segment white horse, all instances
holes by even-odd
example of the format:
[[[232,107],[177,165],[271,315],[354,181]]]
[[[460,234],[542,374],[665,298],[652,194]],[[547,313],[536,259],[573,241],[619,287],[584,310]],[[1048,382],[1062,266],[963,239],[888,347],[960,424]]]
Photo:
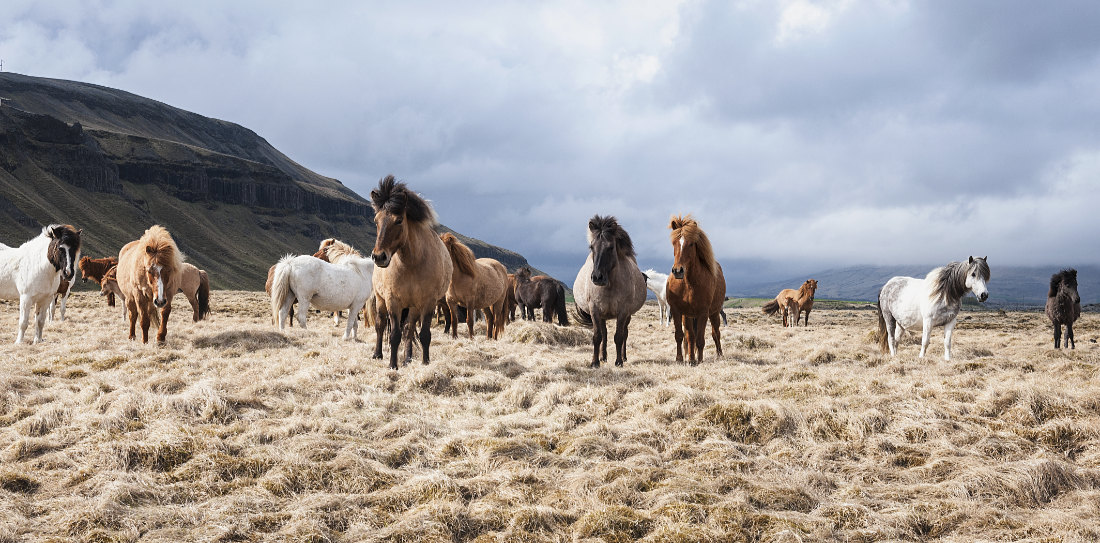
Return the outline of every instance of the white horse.
[[[75,264],[79,258],[81,232],[70,225],[52,224],[43,228],[41,234],[16,248],[6,247],[0,250],[0,298],[20,301],[19,331],[15,343],[22,343],[33,314],[35,324],[34,342],[40,342],[49,305],[57,291],[62,277],[72,282],[75,275]]]
[[[879,295],[879,340],[882,351],[896,356],[897,339],[904,329],[923,328],[920,357],[924,357],[933,327],[945,326],[944,360],[950,361],[952,335],[960,308],[960,299],[971,291],[983,303],[988,297],[987,283],[990,278],[990,271],[985,257],[977,258],[971,257],[967,263],[953,262],[933,270],[923,279],[907,277],[894,277],[885,284]]]
[[[301,327],[305,329],[310,306],[326,311],[349,310],[349,317],[343,338],[348,341],[357,339],[358,315],[372,294],[372,276],[375,263],[369,258],[363,258],[360,253],[343,242],[336,241],[326,248],[329,262],[307,255],[297,256],[287,255],[276,265],[271,290],[273,315],[279,329],[284,329],[291,306],[297,301],[299,305],[297,316]]]
[[[667,298],[667,285],[668,275],[657,272],[652,269],[648,269],[643,272],[646,277],[646,288],[654,293],[658,301],[660,316],[660,323],[667,327],[671,324],[671,318]]]

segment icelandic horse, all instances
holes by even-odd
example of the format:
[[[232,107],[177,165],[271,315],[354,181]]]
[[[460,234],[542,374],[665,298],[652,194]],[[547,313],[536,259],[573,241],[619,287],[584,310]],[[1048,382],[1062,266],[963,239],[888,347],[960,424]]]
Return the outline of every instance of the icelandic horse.
[[[676,362],[684,362],[682,345],[686,336],[689,363],[694,364],[703,360],[706,321],[710,320],[717,357],[722,357],[721,338],[719,330],[723,303],[725,299],[725,280],[721,266],[715,259],[711,244],[705,233],[691,216],[672,216],[669,226],[671,232],[670,239],[674,253],[674,262],[667,285],[667,294],[671,317],[674,325],[677,348]]]
[[[629,324],[633,315],[644,305],[646,297],[646,278],[638,267],[632,242],[628,234],[612,216],[603,217],[596,215],[589,220],[587,237],[590,251],[574,282],[573,290],[579,322],[593,329],[593,354],[590,367],[599,368],[601,361],[607,361],[607,320],[616,319],[615,343],[616,347],[615,366],[621,367],[627,359],[626,344]]]
[[[129,339],[135,340],[137,320],[141,321],[142,343],[148,343],[150,322],[156,322],[158,326],[156,341],[160,344],[166,340],[168,320],[172,310],[171,303],[174,296],[180,290],[182,257],[168,230],[158,224],[147,229],[140,239],[127,244],[120,250],[116,275],[118,285],[124,296],[129,320]]]
[[[1059,350],[1062,325],[1065,324],[1065,335],[1063,345],[1071,349],[1075,349],[1075,342],[1073,328],[1073,323],[1079,318],[1081,313],[1080,296],[1078,292],[1077,273],[1076,269],[1068,268],[1052,275],[1045,308],[1045,312],[1053,325],[1054,347]]]
[[[505,326],[505,306],[508,283],[508,275],[503,264],[493,258],[476,258],[472,250],[448,231],[440,236],[450,256],[453,270],[446,296],[446,302],[449,313],[455,317],[451,327],[452,338],[457,338],[458,305],[466,307],[466,322],[468,326],[470,338],[473,338],[473,330],[477,309],[484,310],[487,327],[487,339],[498,339]]]
[[[808,316],[812,306],[818,282],[812,278],[803,283],[798,290],[790,289],[785,289],[779,292],[775,299],[766,303],[761,310],[768,315],[773,315],[781,311],[783,319],[783,327],[796,326],[802,311],[806,312],[806,321],[808,327]],[[793,316],[794,321],[789,321],[789,316]]]
[[[193,310],[193,322],[197,322],[209,315],[210,311],[209,301],[210,297],[210,287],[207,272],[187,262],[182,262],[180,270],[180,290],[188,300]]]
[[[42,341],[42,334],[51,301],[58,291],[61,280],[72,281],[75,277],[75,265],[80,256],[81,232],[70,225],[52,224],[43,228],[39,235],[16,248],[0,244],[0,299],[19,300],[19,327],[15,344],[23,343],[26,330],[33,318],[35,324],[33,342],[38,343]]]
[[[373,283],[379,318],[375,325],[377,334],[376,347],[373,358],[382,359],[382,337],[388,322],[390,329],[390,369],[398,370],[397,353],[403,334],[406,340],[404,362],[408,363],[412,358],[413,343],[420,325],[419,339],[425,366],[430,360],[429,350],[431,338],[430,321],[439,300],[445,296],[451,281],[453,266],[446,247],[434,230],[438,220],[428,201],[388,174],[371,193],[371,198],[377,235],[372,257],[375,264]]]

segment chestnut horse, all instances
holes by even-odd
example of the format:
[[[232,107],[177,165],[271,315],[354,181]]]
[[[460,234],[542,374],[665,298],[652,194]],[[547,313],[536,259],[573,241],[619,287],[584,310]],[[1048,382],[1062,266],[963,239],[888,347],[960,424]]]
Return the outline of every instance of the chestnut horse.
[[[385,331],[384,316],[388,318],[390,329],[390,368],[397,370],[397,352],[403,332],[406,340],[405,363],[411,362],[413,345],[418,324],[424,365],[430,362],[429,350],[431,338],[430,321],[438,300],[445,296],[451,281],[453,266],[446,247],[433,228],[437,223],[436,216],[429,203],[401,182],[397,182],[392,174],[379,181],[379,186],[371,192],[377,235],[372,257],[375,263],[373,283],[379,318],[376,325],[377,341],[373,358],[382,359],[382,336]]]
[[[808,326],[808,315],[812,308],[817,285],[817,280],[811,279],[804,282],[798,290],[790,289],[785,289],[779,292],[775,299],[767,303],[762,307],[762,311],[770,316],[782,311],[783,327],[796,326],[802,311],[806,311],[806,321]],[[793,317],[793,321],[788,319]]]
[[[148,343],[148,334],[150,322],[158,321],[157,342],[164,342],[167,334],[167,325],[173,297],[180,289],[180,272],[182,257],[169,232],[158,224],[147,229],[139,240],[128,243],[120,250],[117,271],[117,282],[125,298],[129,319],[129,339],[135,339],[137,319],[141,319],[142,337],[143,343]],[[159,309],[159,316],[154,312]]]
[[[183,262],[180,269],[180,290],[185,295],[193,309],[193,321],[197,322],[205,318],[210,312],[209,300],[210,296],[209,280],[206,272],[189,263]]]
[[[125,301],[125,297],[117,283],[117,266],[113,266],[104,273],[100,279],[101,290],[99,294],[113,300],[116,295],[121,302],[122,311],[121,315],[125,322],[127,314],[127,310]]]
[[[82,256],[78,264],[82,277],[82,282],[86,283],[90,279],[102,286],[102,281],[107,272],[112,268],[116,266],[118,262],[117,257],[111,256],[96,259],[86,256]],[[107,295],[107,301],[109,306],[115,306],[115,295],[112,293]]]
[[[646,278],[637,265],[635,253],[630,237],[613,216],[602,217],[596,214],[588,223],[589,253],[574,282],[573,291],[579,320],[593,329],[593,355],[590,367],[599,368],[601,360],[607,361],[607,320],[616,319],[615,343],[616,347],[615,365],[621,367],[627,359],[626,346],[628,327],[632,317],[644,304],[646,297]]]
[[[487,327],[487,338],[497,340],[505,325],[504,307],[508,283],[506,268],[497,260],[490,258],[475,258],[473,251],[450,233],[445,233],[440,236],[449,253],[453,268],[451,279],[446,295],[446,301],[450,314],[456,317],[451,329],[452,337],[457,338],[458,305],[466,307],[466,320],[470,338],[473,338],[473,328],[477,309],[484,310]]]
[[[670,240],[674,250],[674,263],[667,284],[667,295],[672,320],[674,324],[677,348],[676,361],[681,363],[684,359],[682,349],[686,331],[688,361],[693,364],[703,359],[706,320],[710,319],[717,357],[722,357],[721,338],[719,329],[723,303],[725,298],[725,281],[721,266],[715,259],[712,247],[705,233],[691,216],[672,216],[669,226],[671,230]]]

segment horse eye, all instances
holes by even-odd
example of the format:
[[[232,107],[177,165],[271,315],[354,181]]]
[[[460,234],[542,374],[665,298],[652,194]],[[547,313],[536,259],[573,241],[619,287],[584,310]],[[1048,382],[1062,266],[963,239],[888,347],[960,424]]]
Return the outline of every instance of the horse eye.
[[[396,217],[395,224],[397,224],[398,225],[403,223],[403,218],[399,217],[397,219]]]

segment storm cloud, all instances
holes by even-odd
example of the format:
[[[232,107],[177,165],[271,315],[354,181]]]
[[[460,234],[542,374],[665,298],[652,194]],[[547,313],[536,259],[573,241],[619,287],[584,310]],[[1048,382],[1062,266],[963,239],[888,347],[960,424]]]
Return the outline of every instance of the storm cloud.
[[[728,274],[747,281],[766,273],[794,273],[852,264],[928,264],[986,254],[994,264],[1059,265],[1100,263],[1100,196],[1100,4],[1095,3],[796,1],[776,2],[334,2],[316,6],[289,2],[7,2],[0,28],[0,52],[5,70],[107,85],[251,128],[296,161],[365,195],[379,178],[391,172],[433,200],[443,223],[467,234],[516,251],[569,283],[584,259],[586,219],[595,213],[616,215],[633,236],[642,267],[667,268],[672,260],[667,227],[670,214],[693,213],[708,232]]]

